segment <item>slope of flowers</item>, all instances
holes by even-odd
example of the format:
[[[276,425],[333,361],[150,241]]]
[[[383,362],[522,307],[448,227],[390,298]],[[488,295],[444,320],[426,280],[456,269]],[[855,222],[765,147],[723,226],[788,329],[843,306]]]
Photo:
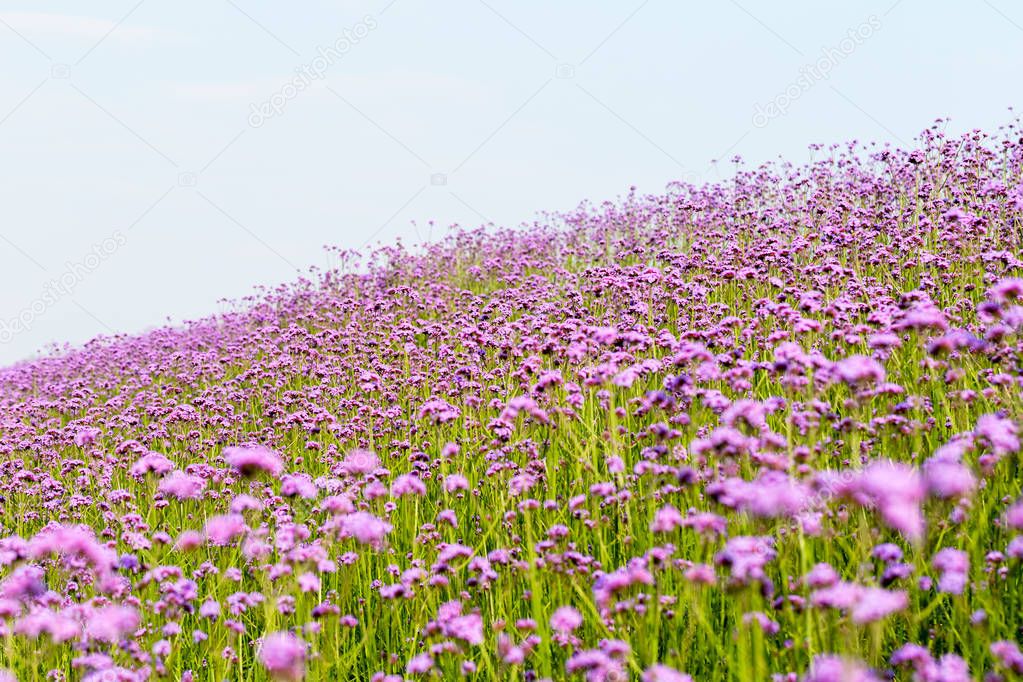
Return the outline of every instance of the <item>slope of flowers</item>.
[[[1011,125],[995,137],[978,132],[951,140],[932,127],[913,151],[851,146],[819,150],[824,159],[807,167],[764,166],[712,187],[672,186],[664,196],[631,196],[513,232],[462,231],[419,253],[384,248],[358,271],[336,270],[249,299],[244,310],[134,337],[114,338],[0,372],[0,664],[3,680],[564,679],[661,682],[695,679],[842,681],[1012,679],[1023,673],[1023,564],[1019,426],[1023,369],[1023,140]]]

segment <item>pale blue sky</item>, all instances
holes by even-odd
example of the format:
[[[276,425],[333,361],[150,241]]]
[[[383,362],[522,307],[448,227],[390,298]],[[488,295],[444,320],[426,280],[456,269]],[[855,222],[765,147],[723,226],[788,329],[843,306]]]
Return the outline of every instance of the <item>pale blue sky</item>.
[[[330,265],[323,244],[358,248],[367,242],[437,238],[450,223],[515,225],[543,210],[569,209],[583,199],[613,199],[634,184],[642,191],[659,191],[674,178],[711,179],[728,175],[730,163],[715,169],[712,159],[740,154],[751,164],[779,156],[804,161],[809,143],[872,139],[907,143],[936,117],[950,116],[953,130],[996,126],[1010,119],[1007,107],[1021,103],[1019,74],[1023,72],[1023,7],[1011,1],[756,2],[435,0],[273,2],[252,0],[94,0],[90,2],[0,1],[0,363],[31,356],[50,341],[81,343],[100,333],[140,331],[166,321],[198,317],[218,310],[218,301],[294,278],[297,269]],[[318,48],[341,48],[318,59]]]

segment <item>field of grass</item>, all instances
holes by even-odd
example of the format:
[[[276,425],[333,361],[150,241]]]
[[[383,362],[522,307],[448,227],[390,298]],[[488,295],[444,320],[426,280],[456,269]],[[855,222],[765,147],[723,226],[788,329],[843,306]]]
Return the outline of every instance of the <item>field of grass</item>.
[[[1023,366],[1023,137],[1015,125],[949,139],[937,126],[922,133],[914,150],[851,145],[821,148],[813,165],[752,168],[714,186],[673,185],[661,196],[632,195],[516,230],[462,231],[415,252],[390,246],[363,260],[338,251],[342,267],[253,297],[242,310],[139,336],[99,339],[84,348],[0,371],[0,665],[16,680],[562,680],[801,680],[818,681],[1013,679],[1022,672],[1023,541],[1019,439]]]

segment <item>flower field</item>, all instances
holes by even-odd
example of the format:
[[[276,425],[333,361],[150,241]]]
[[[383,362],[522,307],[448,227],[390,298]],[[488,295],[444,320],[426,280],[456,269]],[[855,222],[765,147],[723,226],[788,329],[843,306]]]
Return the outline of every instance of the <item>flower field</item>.
[[[1023,678],[1023,513],[1019,426],[1023,408],[1023,132],[1013,125],[952,138],[933,126],[908,150],[857,144],[817,148],[815,163],[739,170],[734,180],[584,207],[516,230],[463,230],[423,249],[381,248],[365,261],[337,250],[340,267],[252,297],[239,310],[138,336],[99,339],[83,348],[0,370],[0,680],[564,680],[670,682],[689,680],[869,681],[891,679],[942,682]]]

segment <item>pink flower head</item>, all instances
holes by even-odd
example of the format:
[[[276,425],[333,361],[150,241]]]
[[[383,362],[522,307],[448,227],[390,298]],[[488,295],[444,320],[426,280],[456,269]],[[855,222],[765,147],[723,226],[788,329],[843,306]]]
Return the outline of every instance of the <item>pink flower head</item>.
[[[0,599],[23,601],[29,601],[45,593],[47,589],[45,581],[45,572],[41,567],[32,565],[22,565],[13,570],[0,584]]]
[[[243,516],[235,513],[215,516],[208,519],[205,525],[204,534],[207,541],[214,545],[223,546],[231,544],[234,540],[243,535],[249,530]]]
[[[971,469],[962,462],[939,459],[933,457],[923,463],[923,474],[928,491],[934,496],[945,499],[964,497],[972,493],[976,486],[976,479]]]
[[[730,568],[732,579],[738,582],[745,583],[751,581],[758,581],[764,578],[764,568],[776,556],[773,537],[738,536],[728,540],[723,550],[715,556],[715,563]]]
[[[14,622],[13,633],[27,637],[37,638],[44,634],[49,636],[55,643],[61,643],[80,637],[82,629],[78,619],[72,617],[63,612],[42,609],[33,611]]]
[[[175,545],[179,550],[188,551],[195,549],[201,545],[203,541],[203,535],[197,531],[191,530],[185,530],[179,535]]]
[[[673,506],[669,504],[664,506],[656,512],[653,520],[650,525],[651,532],[661,533],[665,533],[673,531],[684,524],[684,520],[680,512]]]
[[[709,496],[725,506],[748,512],[754,516],[769,517],[789,516],[793,517],[806,507],[809,499],[809,489],[802,483],[794,480],[784,473],[776,471],[768,471],[761,474],[754,482],[735,477],[730,478],[708,485],[706,491]]]
[[[1001,640],[991,644],[989,648],[991,652],[1001,663],[1004,666],[1016,674],[1023,674],[1023,654],[1015,642],[1005,640]]]
[[[308,474],[300,473],[298,474],[290,474],[283,477],[281,485],[281,494],[286,497],[296,497],[304,499],[313,499],[318,496],[319,491],[312,479]]]
[[[155,452],[150,452],[142,457],[134,463],[130,469],[131,475],[139,477],[151,472],[161,477],[175,468],[173,462],[163,455]]]
[[[140,625],[140,619],[137,611],[133,608],[117,605],[113,605],[94,610],[85,624],[85,634],[92,639],[107,643],[116,643],[134,633]]]
[[[274,680],[292,681],[301,680],[305,673],[306,644],[293,634],[286,631],[280,631],[265,636],[259,646],[257,655],[260,662],[267,670]]]
[[[398,476],[393,482],[390,491],[392,497],[398,498],[407,495],[417,495],[421,496],[426,495],[427,491],[426,485],[419,476],[408,474]]]
[[[641,678],[642,682],[692,682],[692,678],[688,675],[680,672],[668,666],[661,664],[655,664],[644,671]]]
[[[363,476],[373,473],[380,465],[380,461],[376,454],[371,451],[363,449],[356,449],[348,453],[345,458],[338,466],[338,473],[353,476]]]
[[[461,414],[460,410],[443,400],[438,398],[432,398],[423,404],[419,411],[419,419],[430,419],[436,424],[444,424],[457,419]]]
[[[857,624],[864,624],[878,621],[891,614],[905,609],[908,605],[908,594],[904,591],[890,591],[875,587],[863,588],[851,610],[852,621]]]
[[[100,574],[107,574],[116,566],[117,557],[115,552],[97,540],[90,527],[52,525],[43,529],[28,542],[28,554],[34,559],[41,559],[54,554],[59,555],[67,559],[81,559]]]
[[[449,474],[444,479],[443,487],[446,492],[451,493],[461,490],[468,490],[469,486],[468,478],[460,474]]]
[[[390,524],[367,512],[354,512],[343,517],[343,530],[350,536],[355,538],[359,543],[379,547],[386,536],[393,528]]]
[[[321,586],[321,582],[319,576],[314,573],[307,572],[299,575],[298,580],[299,587],[302,592],[306,592],[319,593]]]
[[[451,638],[463,640],[469,644],[476,646],[481,645],[484,641],[483,619],[478,613],[471,613],[466,615],[459,615],[451,618],[443,624],[443,631],[446,636]]]
[[[100,429],[93,427],[82,427],[75,432],[74,439],[75,446],[84,447],[94,444],[102,432]]]
[[[988,296],[991,300],[1001,304],[1008,303],[1014,301],[1023,300],[1023,278],[1005,278],[996,283],[988,292]]]
[[[925,523],[920,504],[926,496],[926,488],[922,478],[917,470],[904,464],[883,460],[879,460],[868,465],[859,475],[852,484],[854,498],[862,504],[866,504],[877,508],[886,524],[905,535],[909,539],[915,541],[922,539],[925,527]]]
[[[994,453],[998,455],[1012,454],[1020,449],[1020,442],[1017,434],[1018,430],[1016,424],[1012,420],[993,414],[987,414],[981,416],[978,420],[974,433],[985,441]]]
[[[244,445],[224,448],[223,455],[225,461],[242,475],[248,477],[263,473],[276,477],[282,473],[284,466],[280,455],[262,446],[256,445]]]
[[[1006,522],[1010,527],[1018,530],[1023,529],[1023,498],[1013,503],[1006,512]]]
[[[829,587],[835,584],[839,581],[839,575],[831,565],[826,563],[818,563],[808,572],[804,579],[806,584],[810,587],[814,588]]]
[[[164,495],[182,500],[200,498],[207,484],[205,479],[191,475],[179,470],[175,470],[161,480],[157,490]]]
[[[430,672],[434,666],[433,658],[427,653],[422,653],[412,658],[407,665],[406,669],[406,673],[410,675],[422,675]]]
[[[802,682],[881,682],[882,678],[876,675],[872,670],[859,660],[831,655],[822,655],[813,659],[809,670]]]
[[[691,513],[683,520],[682,525],[686,527],[691,528],[701,535],[724,535],[727,529],[728,520],[723,517],[709,512],[698,512],[696,513]]]
[[[932,561],[933,567],[940,572],[938,591],[954,594],[962,594],[968,581],[969,567],[969,557],[967,553],[953,548],[945,548],[936,553]]]
[[[860,355],[854,355],[839,361],[835,363],[835,370],[839,379],[845,383],[857,387],[872,384],[879,384],[885,381],[886,374],[884,368],[875,359]]]
[[[551,626],[555,631],[568,634],[574,631],[583,624],[583,616],[574,608],[570,606],[561,606],[552,615],[550,621]]]

